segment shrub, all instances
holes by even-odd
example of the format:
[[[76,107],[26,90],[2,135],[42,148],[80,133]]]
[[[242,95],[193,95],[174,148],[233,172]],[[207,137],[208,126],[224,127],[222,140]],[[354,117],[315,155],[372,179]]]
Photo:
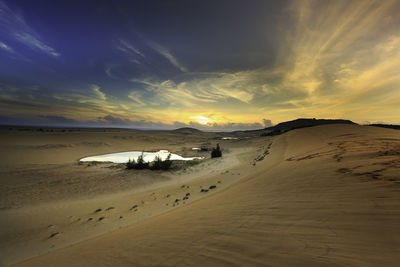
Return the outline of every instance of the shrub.
[[[171,154],[168,155],[167,159],[163,161],[160,156],[156,156],[154,161],[150,164],[145,162],[144,159],[143,153],[138,157],[137,161],[128,159],[130,160],[126,163],[126,168],[129,169],[141,169],[162,170],[167,170],[171,168],[172,162],[171,158]]]
[[[162,164],[163,162],[161,158],[162,157],[156,156],[154,161],[153,161],[151,166],[149,167],[153,170],[160,170],[162,168]]]
[[[171,157],[171,153],[167,156],[166,160],[162,161],[162,169],[166,170],[170,169],[170,168],[172,164],[172,160],[170,159]]]
[[[136,164],[135,160],[133,159],[134,160],[129,159],[129,160],[126,164],[126,168],[129,169],[134,169]]]
[[[144,160],[144,155],[143,153],[138,157],[136,165],[136,169],[145,169],[149,167],[149,163],[146,163]]]
[[[222,156],[222,152],[218,143],[215,149],[214,147],[211,152],[211,158],[221,157]]]
[[[152,164],[150,168],[153,170],[166,170],[170,169],[170,168],[172,164],[172,160],[170,160],[171,156],[171,154],[170,153],[164,162],[159,156],[156,156],[156,157]]]
[[[148,169],[149,167],[149,163],[147,163],[144,161],[144,157],[143,153],[138,157],[137,162],[133,159],[133,160],[128,159],[130,160],[126,163],[126,168],[129,169]]]

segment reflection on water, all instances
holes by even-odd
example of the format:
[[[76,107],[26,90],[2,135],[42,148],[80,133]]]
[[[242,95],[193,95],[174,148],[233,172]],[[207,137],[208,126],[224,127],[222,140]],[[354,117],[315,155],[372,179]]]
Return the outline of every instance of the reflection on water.
[[[151,152],[133,151],[127,152],[113,153],[95,156],[87,157],[80,159],[81,162],[90,162],[94,161],[101,162],[126,163],[129,159],[137,161],[138,157],[143,153],[143,157],[145,162],[151,162],[155,160],[156,156],[160,157],[163,161],[167,158],[170,153],[168,150],[161,150],[157,152]],[[171,153],[171,160],[186,160],[203,159],[203,157],[191,157],[185,158],[180,156],[176,154]]]
[[[220,139],[225,140],[236,140],[239,138],[235,137],[223,137]]]

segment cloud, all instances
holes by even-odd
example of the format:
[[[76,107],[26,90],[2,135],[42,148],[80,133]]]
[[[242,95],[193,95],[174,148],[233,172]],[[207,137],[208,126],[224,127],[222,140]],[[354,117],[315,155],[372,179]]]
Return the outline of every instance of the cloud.
[[[0,125],[49,125],[61,127],[63,126],[68,127],[116,127],[140,129],[151,129],[168,130],[186,127],[190,127],[205,131],[234,131],[243,130],[260,129],[264,127],[259,123],[225,123],[221,124],[215,123],[207,125],[203,125],[196,122],[191,122],[187,123],[176,121],[172,123],[166,123],[142,119],[131,119],[120,117],[117,115],[110,115],[100,116],[93,119],[72,118],[64,115],[52,115],[44,114],[42,115],[23,116],[17,115],[4,115],[0,116]]]
[[[102,122],[108,124],[110,124],[114,126],[126,126],[133,123],[128,119],[124,119],[112,116],[113,115],[108,115],[106,116],[97,118],[100,123]]]
[[[112,72],[113,67],[115,67],[114,65],[110,65],[106,67],[105,70],[106,75],[110,78],[116,80],[120,79],[119,78],[115,76]]]
[[[142,94],[138,91],[131,91],[133,92],[129,93],[128,98],[132,101],[135,106],[141,107],[146,106],[146,104],[142,98],[143,98]]]
[[[100,92],[100,87],[94,84],[92,86],[91,84],[91,89],[92,89],[94,94],[98,99],[102,100],[106,100],[106,96],[101,90]]]
[[[128,42],[122,39],[118,39],[116,42],[115,48],[132,56],[140,55],[142,58],[145,58],[145,56],[143,53]]]
[[[286,32],[278,38],[280,48],[277,53],[276,65],[272,68],[276,71],[263,86],[264,92],[253,97],[257,102],[261,100],[268,104],[262,109],[279,121],[290,119],[290,117],[344,117],[359,121],[367,119],[369,113],[378,118],[392,118],[393,109],[400,101],[398,86],[400,82],[400,73],[396,70],[400,69],[400,36],[398,30],[399,18],[396,14],[400,5],[398,1],[390,0],[386,1],[369,1],[365,2],[355,1],[293,1],[285,17],[290,23],[283,21],[279,24],[294,25],[286,28]],[[294,108],[282,108],[275,104],[290,105]],[[274,90],[279,90],[279,96],[274,94]]]
[[[0,1],[0,32],[6,35],[10,38],[15,40],[29,47],[34,50],[43,52],[51,56],[55,57],[59,57],[61,54],[57,52],[54,48],[45,43],[39,34],[27,23],[22,15],[18,14],[8,7],[4,2]]]
[[[260,129],[264,127],[259,123],[211,123],[206,125],[195,122],[191,122],[187,123],[176,121],[172,123],[166,123],[154,121],[144,120],[143,119],[137,120],[132,120],[110,115],[105,116],[97,118],[97,123],[99,124],[103,123],[102,126],[128,127],[142,129],[175,129],[185,127],[190,127],[206,131],[234,131],[241,130]]]
[[[14,52],[13,48],[7,45],[3,42],[0,41],[0,49],[2,49],[8,52],[13,53],[14,53]]]
[[[73,119],[67,118],[63,116],[53,115],[40,115],[39,118],[43,119],[43,122],[50,123],[53,125],[78,125],[81,123],[78,121]]]
[[[180,70],[182,72],[188,72],[188,69],[185,67],[180,63],[179,63],[178,59],[173,56],[166,48],[152,41],[147,41],[147,44],[157,52],[165,58],[174,66]]]
[[[255,122],[255,123],[226,123],[215,123],[208,125],[203,125],[196,122],[190,122],[187,126],[202,130],[209,131],[228,131],[249,130],[260,129],[264,127],[259,123]]]
[[[298,88],[294,85],[285,86],[276,81],[281,79],[282,73],[261,68],[252,70],[245,71],[213,73],[188,73],[181,76],[179,81],[169,80],[159,81],[153,78],[143,79],[132,79],[131,81],[135,83],[141,83],[149,93],[147,98],[142,100],[149,107],[153,106],[153,103],[160,103],[171,108],[192,108],[200,105],[204,109],[208,109],[228,112],[234,114],[240,112],[244,114],[251,114],[260,116],[260,108],[279,106],[281,109],[283,105],[289,108],[293,106],[289,101],[307,98],[308,94],[304,88]]]
[[[35,36],[31,33],[27,32],[22,32],[20,33],[15,33],[14,35],[17,40],[35,50],[39,50],[48,54],[54,57],[59,57],[61,54],[57,52],[51,47],[45,44],[45,43],[38,39],[40,37]]]
[[[400,36],[398,29],[400,18],[396,13],[400,6],[399,1],[390,0],[386,1],[336,1],[332,2],[320,1],[292,1],[290,8],[284,10],[284,21],[276,22],[287,31],[282,31],[281,36],[276,36],[278,50],[275,65],[242,70],[226,70],[222,72],[183,73],[178,76],[171,76],[166,79],[151,77],[143,79],[132,79],[133,82],[141,82],[148,94],[142,99],[149,113],[155,114],[159,109],[157,104],[165,107],[169,112],[183,110],[191,116],[202,115],[197,113],[219,113],[229,117],[224,121],[259,121],[266,114],[278,122],[300,117],[348,118],[356,121],[384,119],[390,121],[396,118],[396,106],[400,104],[400,95],[398,89],[400,81]],[[150,43],[155,50],[163,52],[163,48]]]
[[[260,51],[254,51],[254,45],[243,46],[243,52],[230,47],[217,56],[210,40],[210,54],[201,54],[198,61],[195,55],[191,55],[190,68],[186,68],[171,43],[160,44],[146,40],[132,41],[134,37],[114,39],[112,53],[119,51],[113,62],[105,63],[104,73],[113,80],[103,86],[100,79],[81,86],[69,86],[56,92],[49,90],[50,96],[37,94],[7,93],[9,98],[2,98],[13,113],[25,105],[27,114],[36,108],[32,96],[37,98],[36,104],[44,103],[54,109],[54,115],[71,116],[87,121],[100,122],[106,124],[117,123],[147,127],[172,127],[178,125],[215,128],[228,127],[267,127],[277,122],[303,117],[347,118],[360,122],[365,120],[397,122],[400,103],[399,85],[400,81],[400,34],[398,30],[400,2],[392,0],[382,1],[288,1],[289,6],[279,10],[281,21],[275,20],[279,34],[266,37],[267,41],[275,44],[264,49],[260,43]],[[22,46],[11,40],[20,42],[36,51],[41,51],[54,57],[60,56],[30,25],[24,18],[0,2],[0,32],[2,39],[0,50],[10,53]],[[255,55],[272,54],[270,61],[264,63],[256,60],[257,64],[241,64],[245,55]],[[202,69],[202,65],[210,56],[221,60],[221,64],[206,62],[214,69],[208,72],[192,72],[188,70]],[[216,122],[216,126],[199,124],[195,118],[204,117]],[[242,124],[231,124],[231,122],[242,122]],[[113,123],[108,115],[115,118]],[[12,111],[13,102],[16,108]]]
[[[263,125],[265,128],[273,126],[272,121],[268,119],[265,119],[264,117],[263,121]]]
[[[100,90],[100,86],[93,84],[83,85],[80,91],[74,92],[56,93],[52,95],[53,98],[64,102],[69,102],[77,104],[92,105],[92,107],[96,107],[100,108],[103,107],[107,107],[106,102],[107,104],[107,97],[105,93]]]

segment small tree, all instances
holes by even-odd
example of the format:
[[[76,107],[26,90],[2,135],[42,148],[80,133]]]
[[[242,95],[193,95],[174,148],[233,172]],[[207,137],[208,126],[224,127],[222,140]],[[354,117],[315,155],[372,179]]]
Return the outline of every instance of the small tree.
[[[132,161],[130,158],[126,164],[126,168],[129,169],[134,169],[136,165],[136,163],[134,159]]]
[[[164,162],[159,156],[156,156],[154,161],[153,161],[151,166],[149,167],[153,170],[166,170],[170,169],[171,165],[172,165],[172,161],[170,160],[171,156],[171,154],[170,153]]]
[[[218,143],[215,149],[214,147],[211,152],[211,158],[222,157],[222,152]]]
[[[144,160],[144,155],[143,153],[138,157],[137,161],[129,159],[127,163],[126,164],[126,168],[129,169],[148,169],[149,167],[149,163],[146,163]]]
[[[172,165],[171,154],[170,152],[168,156],[167,156],[166,160],[162,161],[162,169],[166,170],[170,169],[171,165]]]
[[[142,154],[138,157],[136,165],[136,169],[145,169],[149,167],[149,163],[146,163],[144,160],[144,154],[142,151]]]
[[[161,157],[157,156],[156,156],[154,161],[153,161],[151,166],[149,167],[153,170],[158,170],[162,168],[162,162],[163,164]]]
[[[127,163],[126,164],[126,168],[129,169],[141,169],[162,170],[166,170],[170,169],[172,163],[171,156],[171,152],[167,157],[165,161],[164,159],[164,162],[160,156],[156,156],[153,162],[149,163],[144,161],[144,153],[142,153],[137,159],[137,161],[129,159]]]

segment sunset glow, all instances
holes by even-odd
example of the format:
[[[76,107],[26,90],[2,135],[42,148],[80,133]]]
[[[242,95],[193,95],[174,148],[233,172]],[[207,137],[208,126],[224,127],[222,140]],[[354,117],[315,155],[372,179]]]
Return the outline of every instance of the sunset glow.
[[[205,125],[213,123],[214,121],[206,117],[202,116],[192,116],[194,117],[190,117],[196,122],[197,122],[202,125]]]

